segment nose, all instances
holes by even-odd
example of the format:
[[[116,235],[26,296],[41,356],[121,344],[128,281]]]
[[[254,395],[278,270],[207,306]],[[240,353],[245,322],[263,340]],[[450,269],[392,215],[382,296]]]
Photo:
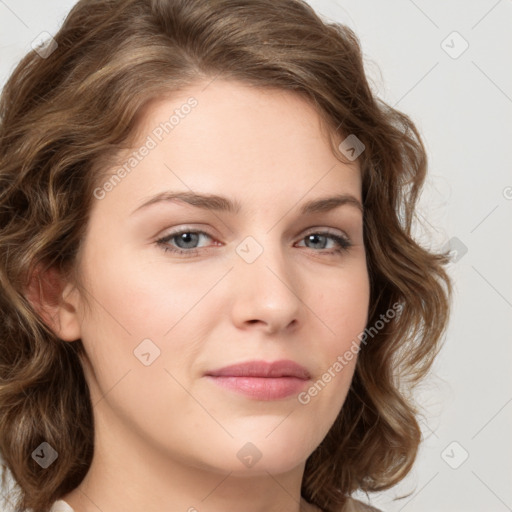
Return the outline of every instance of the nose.
[[[296,329],[303,320],[304,301],[299,292],[301,288],[300,276],[287,259],[283,249],[276,243],[259,244],[253,239],[245,245],[242,244],[235,259],[236,263],[231,276],[232,282],[231,288],[232,296],[232,321],[239,329],[259,329],[267,334],[272,334]],[[252,250],[253,254],[246,258]]]

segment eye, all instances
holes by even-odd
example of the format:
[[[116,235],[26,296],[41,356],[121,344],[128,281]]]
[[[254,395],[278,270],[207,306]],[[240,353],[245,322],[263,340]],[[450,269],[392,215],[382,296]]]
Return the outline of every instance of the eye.
[[[166,252],[170,252],[180,255],[194,256],[200,253],[198,244],[202,238],[214,239],[206,232],[188,229],[181,229],[157,240],[156,244]],[[347,251],[352,245],[349,239],[342,235],[333,233],[326,231],[316,231],[308,234],[300,240],[306,242],[306,247],[314,249],[314,252],[329,255],[341,253]],[[329,241],[335,246],[326,251]]]
[[[306,235],[302,240],[306,241],[307,244],[313,244],[313,249],[317,244],[317,248],[322,249],[324,254],[332,254],[341,253],[347,251],[352,245],[349,239],[345,236],[325,231],[321,231],[319,232],[313,232]],[[330,240],[334,242],[334,248],[330,251],[325,251],[327,243]]]
[[[155,242],[165,251],[168,251],[179,254],[183,254],[194,255],[198,253],[196,245],[202,237],[211,238],[213,237],[202,231],[186,230],[182,230],[169,234]],[[173,241],[179,247],[174,247],[168,243]]]

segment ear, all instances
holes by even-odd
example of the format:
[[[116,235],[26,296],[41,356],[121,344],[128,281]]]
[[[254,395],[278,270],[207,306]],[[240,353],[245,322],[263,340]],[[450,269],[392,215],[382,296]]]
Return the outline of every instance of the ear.
[[[58,270],[54,267],[44,270],[39,265],[31,276],[26,292],[26,297],[44,322],[60,339],[67,341],[75,341],[81,337],[81,323],[78,315],[79,293],[75,285],[66,281]]]

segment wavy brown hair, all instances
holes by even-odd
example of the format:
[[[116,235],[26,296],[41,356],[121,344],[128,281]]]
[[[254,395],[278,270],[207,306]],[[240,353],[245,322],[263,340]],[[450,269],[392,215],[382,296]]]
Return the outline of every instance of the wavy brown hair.
[[[321,444],[307,460],[301,495],[326,511],[341,510],[348,496],[356,490],[379,491],[395,485],[411,470],[421,438],[417,407],[411,390],[427,374],[439,349],[448,319],[452,284],[444,269],[448,256],[422,248],[412,237],[416,203],[426,175],[426,153],[419,134],[411,119],[374,97],[365,76],[360,45],[354,33],[344,25],[321,19],[303,0],[79,0],[54,38],[58,46],[49,56],[32,51],[21,60],[4,87],[0,101],[0,431],[0,452],[17,485],[10,497],[19,511],[27,508],[47,512],[52,503],[78,486],[89,469],[93,453],[93,410],[79,355],[85,353],[82,341],[64,342],[47,326],[27,296],[28,285],[58,272],[79,282],[75,263],[95,191],[109,162],[133,142],[141,113],[151,100],[193,84],[221,77],[263,88],[275,88],[299,94],[315,107],[328,132],[333,153],[343,159],[335,140],[353,133],[366,145],[358,159],[362,175],[362,195],[364,206],[364,237],[371,290],[368,326],[374,325],[397,302],[401,311],[364,344],[358,358],[352,384],[339,416]],[[43,470],[30,455],[45,440],[59,453],[57,462]]]

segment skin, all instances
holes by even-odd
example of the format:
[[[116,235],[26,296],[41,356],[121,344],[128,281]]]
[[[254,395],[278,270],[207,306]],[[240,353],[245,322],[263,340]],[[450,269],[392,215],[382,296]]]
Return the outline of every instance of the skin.
[[[295,395],[279,400],[262,401],[217,386],[204,377],[204,372],[242,361],[290,359],[306,367],[313,377],[305,389],[319,379],[365,328],[369,302],[369,282],[364,248],[362,212],[349,203],[330,211],[299,216],[299,207],[307,201],[337,194],[350,194],[361,202],[361,177],[357,162],[342,164],[331,152],[317,112],[299,96],[283,90],[264,90],[220,79],[208,84],[204,81],[149,105],[141,122],[141,141],[192,95],[199,103],[127,176],[101,199],[95,199],[78,261],[83,287],[64,282],[61,305],[52,317],[57,334],[67,342],[82,338],[87,354],[83,363],[94,406],[95,450],[92,465],[82,484],[63,498],[78,512],[159,512],[163,511],[246,512],[317,510],[300,499],[300,487],[306,459],[324,438],[344,403],[356,364],[356,356],[306,405],[300,403]],[[156,194],[169,190],[219,194],[241,203],[240,213],[206,211],[180,201],[159,202],[131,214],[137,207]],[[194,256],[165,252],[157,240],[181,229],[208,233],[188,243],[199,250]],[[147,337],[159,348],[161,354],[147,367],[133,354],[136,347]],[[264,251],[250,264],[235,250],[250,235]],[[241,462],[236,453],[250,441],[262,456],[251,468]],[[336,254],[337,242],[329,236],[311,241],[306,235],[326,231],[349,238],[352,247]],[[176,236],[166,246],[183,248]]]

